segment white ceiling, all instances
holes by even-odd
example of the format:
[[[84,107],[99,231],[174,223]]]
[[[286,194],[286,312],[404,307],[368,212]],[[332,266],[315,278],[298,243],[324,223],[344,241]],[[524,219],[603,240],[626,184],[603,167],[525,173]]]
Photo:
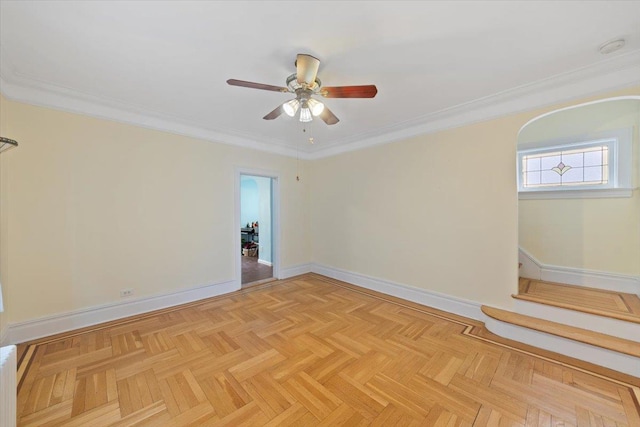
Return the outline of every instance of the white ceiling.
[[[576,97],[640,83],[640,2],[589,1],[353,2],[316,2],[94,1],[0,1],[0,90],[8,98],[208,139],[293,155],[298,148],[304,157],[317,157],[453,126]],[[304,135],[300,123],[284,115],[270,122],[261,118],[291,96],[287,94],[228,86],[225,81],[230,78],[282,86],[293,71],[296,53],[309,53],[321,59],[319,77],[326,86],[376,84],[379,92],[374,99],[325,99],[325,103],[342,121],[331,127],[316,119]],[[627,40],[623,50],[604,56],[596,49],[602,42],[622,37]],[[308,144],[308,135],[314,136],[315,145]]]

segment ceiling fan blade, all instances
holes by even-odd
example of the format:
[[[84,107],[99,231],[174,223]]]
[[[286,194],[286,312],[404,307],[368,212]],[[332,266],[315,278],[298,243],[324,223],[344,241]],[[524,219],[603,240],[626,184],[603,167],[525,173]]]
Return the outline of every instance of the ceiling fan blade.
[[[310,55],[302,54],[298,54],[296,59],[297,75],[297,80],[299,84],[305,83],[310,86],[314,83],[316,78],[319,67],[320,61],[316,58]]]
[[[271,120],[275,119],[280,116],[283,112],[282,105],[279,105],[279,106],[269,113],[262,118],[266,120]]]
[[[377,89],[375,85],[363,85],[359,86],[350,86],[328,87],[323,87],[320,92],[321,95],[328,98],[371,98],[375,97],[377,93]]]
[[[334,113],[329,110],[325,104],[325,106],[322,112],[319,116],[327,125],[333,125],[339,122],[339,119],[334,114]]]
[[[283,87],[264,84],[258,83],[239,80],[234,79],[230,79],[226,81],[229,85],[236,86],[265,90],[281,92],[286,92],[290,91],[287,88]]]

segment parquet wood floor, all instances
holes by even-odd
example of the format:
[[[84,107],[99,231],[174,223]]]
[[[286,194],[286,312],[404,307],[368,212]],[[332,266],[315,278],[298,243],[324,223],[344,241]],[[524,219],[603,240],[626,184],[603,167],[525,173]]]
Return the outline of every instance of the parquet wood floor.
[[[640,323],[640,297],[634,294],[556,283],[524,278],[519,279],[519,293],[513,297],[545,304],[613,318],[636,323]]]
[[[640,379],[501,339],[489,333],[480,323],[316,275],[310,274],[287,280],[268,283],[227,295],[39,340],[20,346],[18,409],[20,426],[184,426],[188,425],[319,426],[358,425],[387,426],[552,426],[640,426]]]

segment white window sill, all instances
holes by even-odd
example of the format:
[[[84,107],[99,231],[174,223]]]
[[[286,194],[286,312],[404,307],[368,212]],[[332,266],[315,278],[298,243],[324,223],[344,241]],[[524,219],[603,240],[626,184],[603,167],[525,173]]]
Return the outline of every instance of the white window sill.
[[[518,192],[518,198],[521,200],[546,199],[571,199],[594,198],[627,198],[632,197],[633,192],[633,188],[613,188],[609,189],[593,189],[571,190],[556,190],[534,191],[522,191]]]

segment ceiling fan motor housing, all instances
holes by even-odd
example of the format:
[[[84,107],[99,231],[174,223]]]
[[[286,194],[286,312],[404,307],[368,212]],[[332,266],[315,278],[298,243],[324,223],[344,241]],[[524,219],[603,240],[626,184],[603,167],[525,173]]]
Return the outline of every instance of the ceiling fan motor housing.
[[[339,122],[338,118],[321,102],[313,98],[313,94],[328,98],[373,98],[377,93],[377,88],[373,85],[328,87],[322,88],[322,84],[317,75],[320,63],[318,59],[310,55],[304,54],[298,54],[295,63],[297,71],[286,79],[286,87],[270,85],[233,79],[226,80],[229,85],[264,90],[295,94],[295,98],[285,102],[263,117],[266,120],[272,120],[280,116],[284,112],[292,118],[300,108],[300,122],[312,121],[312,114],[318,116],[328,125],[333,125]]]

